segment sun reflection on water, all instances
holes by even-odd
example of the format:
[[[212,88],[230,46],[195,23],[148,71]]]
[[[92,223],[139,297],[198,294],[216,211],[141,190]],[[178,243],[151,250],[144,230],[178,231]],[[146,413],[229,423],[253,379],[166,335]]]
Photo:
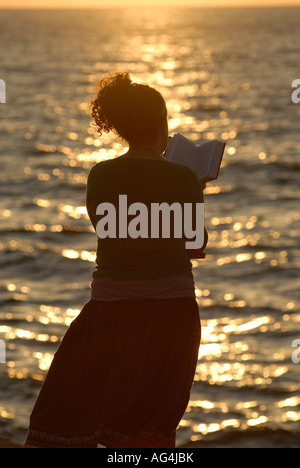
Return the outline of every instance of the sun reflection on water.
[[[148,83],[161,91],[167,102],[170,132],[181,132],[197,144],[207,139],[219,138],[227,143],[220,177],[207,185],[204,194],[207,207],[207,225],[209,236],[206,261],[192,261],[196,279],[196,294],[202,322],[202,337],[191,400],[179,428],[193,441],[244,430],[267,427],[286,428],[299,426],[299,388],[294,364],[292,369],[290,342],[298,331],[300,323],[297,270],[300,265],[298,244],[300,215],[294,202],[297,196],[297,183],[292,181],[297,173],[297,140],[284,141],[287,127],[297,130],[280,110],[280,95],[276,96],[278,120],[271,121],[265,88],[252,73],[258,51],[254,49],[244,58],[243,43],[220,41],[226,24],[222,17],[218,28],[212,28],[209,17],[184,16],[164,12],[154,18],[148,12],[126,17],[125,40],[118,49],[104,40],[101,54],[94,45],[96,26],[92,31],[93,39],[85,46],[96,55],[87,62],[85,53],[69,72],[64,60],[66,87],[43,88],[40,95],[29,96],[35,103],[31,110],[45,119],[26,123],[21,129],[21,120],[12,118],[17,124],[4,123],[17,143],[23,134],[26,152],[17,160],[18,149],[13,145],[7,173],[2,171],[3,188],[12,187],[12,203],[7,199],[0,211],[2,230],[0,250],[4,260],[1,288],[4,305],[1,315],[0,337],[7,342],[8,354],[7,371],[9,379],[28,379],[29,385],[17,381],[16,400],[22,384],[31,393],[32,381],[42,382],[64,332],[78,314],[83,277],[71,276],[78,267],[89,274],[95,259],[95,236],[84,207],[86,178],[89,170],[95,163],[114,158],[128,150],[123,143],[108,135],[99,136],[90,121],[90,103],[98,78],[112,69],[131,70],[133,80]],[[258,62],[264,77],[271,79],[275,90],[276,81],[263,60]],[[5,419],[14,418],[17,412],[0,406],[0,416]],[[65,43],[60,44],[57,56],[70,52]],[[234,26],[230,35],[243,38],[243,30],[235,31]],[[278,143],[275,152],[269,140],[276,136]],[[22,197],[13,198],[14,189],[18,194],[24,185]],[[68,285],[60,279],[70,277]],[[56,81],[51,67],[50,79]],[[32,82],[28,90],[37,88]],[[69,297],[64,288],[72,291]],[[256,41],[246,44],[251,48]]]

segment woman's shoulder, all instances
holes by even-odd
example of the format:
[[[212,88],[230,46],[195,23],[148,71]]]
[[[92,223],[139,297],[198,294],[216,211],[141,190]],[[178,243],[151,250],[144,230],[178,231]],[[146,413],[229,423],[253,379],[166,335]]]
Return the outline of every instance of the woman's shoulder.
[[[169,161],[169,164],[173,166],[175,173],[176,171],[180,178],[186,178],[188,182],[198,185],[201,185],[201,183],[195,172],[189,167],[179,163]]]
[[[148,175],[151,171],[151,167],[157,174],[161,173],[161,177],[165,177],[167,173],[171,177],[177,178],[181,180],[185,178],[187,182],[194,183],[200,183],[194,171],[189,167],[176,162],[173,162],[166,159],[165,161],[163,160],[154,161],[155,164],[153,164],[153,160],[148,159],[147,170]],[[113,158],[107,160],[101,161],[95,164],[90,170],[88,175],[88,179],[98,178],[101,174],[108,175],[108,171],[118,171],[123,172],[124,168],[123,164],[115,164],[116,160],[121,160],[123,159],[117,158]],[[129,159],[130,167],[131,171],[133,171],[135,159]],[[145,166],[142,163],[142,166],[137,165],[140,169]],[[157,162],[162,164],[156,164]],[[123,160],[126,161],[125,157]]]
[[[195,174],[195,173],[191,168],[187,166],[176,162],[170,161],[167,162],[174,167],[174,169],[183,174],[187,176],[193,177]]]
[[[113,160],[105,160],[97,163],[93,166],[91,168],[88,174],[88,179],[90,179],[98,174],[104,170],[108,167],[109,167],[109,163]]]

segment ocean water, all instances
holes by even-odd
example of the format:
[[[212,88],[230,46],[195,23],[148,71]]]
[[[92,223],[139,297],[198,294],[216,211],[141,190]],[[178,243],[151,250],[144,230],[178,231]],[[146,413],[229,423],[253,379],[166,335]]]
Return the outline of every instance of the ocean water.
[[[291,103],[292,81],[299,77],[299,32],[300,8],[238,9],[141,9],[37,11],[0,11],[0,78],[6,81],[7,104],[0,104],[0,253],[0,336],[6,348],[6,363],[0,364],[0,434],[24,443],[30,413],[54,353],[68,326],[89,299],[89,287],[95,258],[96,240],[85,211],[85,182],[89,170],[97,161],[117,157],[127,149],[110,134],[100,139],[91,121],[89,105],[100,77],[111,71],[129,71],[134,80],[146,82],[158,89],[167,100],[170,134],[180,132],[197,143],[216,138],[227,142],[224,161],[218,180],[208,184],[205,192],[206,220],[209,237],[206,260],[192,262],[203,329],[203,335],[190,403],[177,431],[177,444],[204,447],[300,447],[300,352],[291,346],[300,336],[299,288],[300,178],[300,105]]]

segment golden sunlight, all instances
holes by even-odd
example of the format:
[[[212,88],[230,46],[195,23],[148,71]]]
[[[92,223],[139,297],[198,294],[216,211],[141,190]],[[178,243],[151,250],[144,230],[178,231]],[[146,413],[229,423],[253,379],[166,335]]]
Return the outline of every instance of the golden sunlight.
[[[182,5],[182,0],[143,0],[143,3],[139,0],[111,0],[108,4],[100,0],[62,0],[58,1],[46,0],[0,0],[0,8],[24,8],[28,9],[33,8],[103,8],[139,6],[154,7],[162,7],[166,6],[181,7],[249,7],[262,7],[267,6],[271,7],[276,6],[300,6],[300,0],[246,0],[242,2],[239,0],[190,0]]]

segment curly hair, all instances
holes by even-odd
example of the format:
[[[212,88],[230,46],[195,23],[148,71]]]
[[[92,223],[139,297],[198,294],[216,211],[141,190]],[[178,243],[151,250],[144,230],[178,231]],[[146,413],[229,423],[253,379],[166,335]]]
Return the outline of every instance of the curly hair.
[[[158,136],[159,126],[166,114],[166,107],[165,102],[161,94],[153,88],[145,84],[133,83],[128,72],[117,72],[100,80],[96,97],[91,103],[92,107],[92,116],[101,136],[103,132],[108,133],[112,131],[117,135],[130,144],[134,145],[146,142],[153,142]]]

